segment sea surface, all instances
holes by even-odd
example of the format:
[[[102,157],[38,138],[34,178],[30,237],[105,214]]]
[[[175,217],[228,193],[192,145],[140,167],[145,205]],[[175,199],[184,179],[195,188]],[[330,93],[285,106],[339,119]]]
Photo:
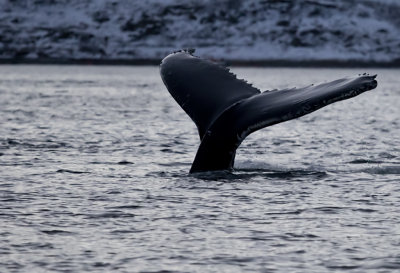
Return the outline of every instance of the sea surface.
[[[196,127],[168,93],[160,78],[158,67],[105,66],[0,65],[0,272],[286,272],[400,272],[400,69],[386,69],[232,68],[234,72],[263,90],[308,85],[366,72],[378,74],[378,88],[351,99],[333,104],[301,118],[263,129],[249,136],[238,150],[234,171],[192,175],[188,173],[199,143]]]

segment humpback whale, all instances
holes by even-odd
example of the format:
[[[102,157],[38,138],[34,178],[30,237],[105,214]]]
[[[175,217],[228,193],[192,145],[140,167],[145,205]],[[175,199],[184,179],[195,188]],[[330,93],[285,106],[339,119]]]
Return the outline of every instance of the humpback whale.
[[[161,78],[171,95],[196,124],[201,142],[189,173],[208,171],[228,170],[233,168],[236,150],[244,139],[253,132],[262,128],[300,117],[335,102],[356,96],[377,86],[376,75],[371,76],[366,74],[351,78],[345,78],[317,85],[312,85],[302,88],[295,88],[267,91],[262,92],[244,80],[239,79],[227,68],[208,60],[202,59],[193,55],[193,51],[177,51],[164,58],[160,65]]]

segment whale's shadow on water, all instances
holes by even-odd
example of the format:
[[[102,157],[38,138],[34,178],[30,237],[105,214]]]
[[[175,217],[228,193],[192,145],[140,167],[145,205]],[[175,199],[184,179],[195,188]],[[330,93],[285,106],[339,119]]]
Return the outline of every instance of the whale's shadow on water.
[[[257,161],[238,162],[238,166],[229,170],[225,170],[202,172],[188,174],[185,170],[189,163],[172,163],[167,165],[174,165],[177,169],[166,171],[151,172],[146,175],[150,177],[187,178],[192,178],[205,181],[243,182],[247,182],[258,178],[266,181],[271,180],[289,181],[308,180],[323,180],[330,176],[335,180],[335,176],[353,175],[368,174],[372,176],[379,175],[400,175],[400,162],[390,162],[380,161],[374,162],[366,160],[354,160],[349,162],[345,162],[341,167],[309,166],[311,167],[288,166],[284,167]]]
[[[298,169],[289,169],[285,170],[275,169],[249,168],[240,168],[240,169],[206,172],[202,172],[190,174],[190,176],[198,179],[205,180],[210,180],[217,181],[221,180],[228,181],[247,181],[253,178],[257,178],[258,177],[267,180],[290,180],[302,178],[315,179],[321,179],[327,176],[327,172],[314,170]]]
[[[174,162],[167,164],[160,164],[163,166],[174,166],[174,170],[150,172],[146,176],[153,177],[184,178],[192,178],[207,181],[223,181],[227,182],[231,181],[233,182],[242,181],[244,182],[249,181],[254,178],[259,178],[267,180],[282,180],[305,179],[321,179],[327,176],[328,172],[318,167],[313,168],[285,167],[273,165],[265,163],[247,161],[244,163],[239,163],[237,167],[227,170],[223,170],[200,172],[188,174],[186,170],[188,163],[180,162]]]
[[[300,168],[296,167],[290,168],[284,168],[267,164],[262,164],[262,167],[259,163],[246,162],[246,164],[240,164],[240,166],[232,169],[226,170],[208,171],[204,172],[192,173],[189,174],[185,169],[188,165],[187,163],[179,162],[167,164],[160,164],[163,166],[167,165],[176,167],[167,171],[153,171],[146,174],[147,177],[186,178],[192,178],[207,181],[226,181],[224,182],[233,181],[248,181],[253,178],[260,178],[268,180],[272,179],[285,180],[290,180],[302,178],[321,179],[327,176],[328,172],[319,168]]]

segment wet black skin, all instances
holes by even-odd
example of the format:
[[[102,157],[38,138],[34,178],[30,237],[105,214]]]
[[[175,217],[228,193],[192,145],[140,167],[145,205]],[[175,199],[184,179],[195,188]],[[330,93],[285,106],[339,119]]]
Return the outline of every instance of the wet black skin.
[[[362,75],[358,77],[341,79],[326,83],[306,87],[262,92],[244,81],[239,79],[227,69],[210,61],[204,60],[194,56],[187,52],[181,51],[169,55],[163,60],[160,66],[160,72],[162,79],[168,90],[177,102],[195,123],[198,129],[201,142],[190,171],[191,173],[207,171],[228,170],[233,168],[236,150],[244,139],[251,133],[262,128],[302,116],[335,102],[356,96],[377,86],[376,76]]]

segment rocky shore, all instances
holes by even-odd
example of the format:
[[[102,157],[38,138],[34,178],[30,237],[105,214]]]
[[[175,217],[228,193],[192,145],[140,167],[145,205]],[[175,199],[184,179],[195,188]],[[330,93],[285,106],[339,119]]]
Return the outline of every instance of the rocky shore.
[[[160,0],[140,1],[92,0],[84,1],[70,0],[0,0],[0,63],[82,63],[105,64],[155,64],[168,53],[181,48],[197,48],[196,54],[208,58],[224,61],[231,64],[252,65],[339,65],[400,66],[400,2],[391,0],[339,1],[324,0],[290,1],[257,0],[245,1],[232,0],[220,1],[164,1]]]

